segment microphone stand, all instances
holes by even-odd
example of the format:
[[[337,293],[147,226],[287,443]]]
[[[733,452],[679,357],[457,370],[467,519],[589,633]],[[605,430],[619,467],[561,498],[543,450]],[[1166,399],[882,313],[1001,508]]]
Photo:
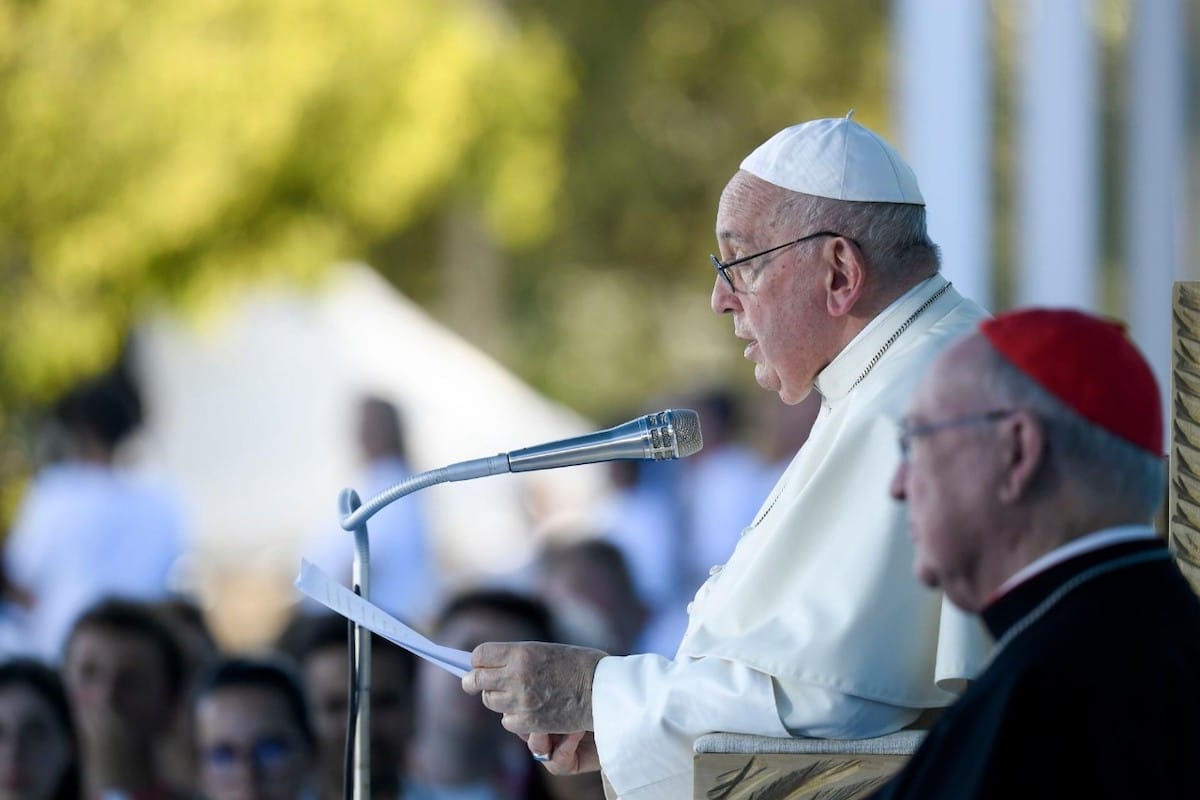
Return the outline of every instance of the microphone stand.
[[[351,626],[352,668],[352,697],[349,705],[352,717],[347,730],[353,738],[351,796],[357,800],[367,800],[370,796],[370,699],[372,654],[370,631],[353,622]],[[352,589],[365,600],[369,600],[369,543],[366,519],[352,528],[355,549],[352,570]],[[343,519],[348,517],[360,508],[361,502],[356,492],[347,488],[339,498]]]
[[[339,496],[340,526],[354,535],[355,551],[352,572],[353,590],[369,602],[369,547],[367,521],[382,508],[408,494],[435,484],[460,481],[499,474],[562,467],[615,459],[671,459],[696,453],[702,446],[698,417],[694,411],[684,409],[651,414],[607,430],[575,438],[472,460],[413,475],[380,493],[363,505],[354,489],[343,489]],[[352,622],[353,663],[348,736],[353,736],[352,781],[349,786],[352,800],[370,800],[370,726],[371,645],[370,630]]]
[[[353,489],[344,489],[339,496],[340,522],[342,528],[353,534],[355,548],[352,569],[353,591],[369,602],[369,543],[367,520],[385,506],[405,495],[434,484],[469,479],[508,472],[510,468],[507,456],[501,455],[461,463],[411,476],[362,504],[358,495]],[[352,685],[350,702],[351,716],[348,732],[353,738],[351,797],[355,800],[370,800],[370,733],[371,635],[369,630],[352,621],[351,643],[353,656]]]

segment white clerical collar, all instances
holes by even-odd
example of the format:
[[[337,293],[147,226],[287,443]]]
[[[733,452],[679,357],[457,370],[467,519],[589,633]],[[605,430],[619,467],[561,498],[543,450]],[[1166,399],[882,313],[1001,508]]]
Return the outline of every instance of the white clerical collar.
[[[849,393],[870,371],[903,330],[909,326],[942,293],[948,290],[949,282],[938,273],[918,284],[892,303],[867,324],[818,375],[814,385],[819,394],[827,401],[839,399]]]
[[[1004,581],[992,595],[993,599],[1001,596],[1019,584],[1057,564],[1084,553],[1122,542],[1156,538],[1157,534],[1152,528],[1141,525],[1126,525],[1106,529],[1088,534],[1073,540],[1050,551],[1024,567]]]

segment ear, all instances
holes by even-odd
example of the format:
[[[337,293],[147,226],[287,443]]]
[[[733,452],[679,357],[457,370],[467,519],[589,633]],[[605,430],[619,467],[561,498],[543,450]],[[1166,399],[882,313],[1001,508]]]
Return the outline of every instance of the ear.
[[[841,237],[832,237],[822,249],[826,268],[825,283],[827,311],[832,318],[848,315],[864,292],[866,278],[865,264],[861,251],[848,239]]]
[[[1000,454],[1004,460],[1001,466],[1002,471],[998,489],[1000,499],[1009,504],[1014,503],[1026,495],[1043,461],[1046,443],[1046,432],[1042,421],[1034,414],[1021,410],[1013,413],[1009,419],[1001,422],[1003,433]]]

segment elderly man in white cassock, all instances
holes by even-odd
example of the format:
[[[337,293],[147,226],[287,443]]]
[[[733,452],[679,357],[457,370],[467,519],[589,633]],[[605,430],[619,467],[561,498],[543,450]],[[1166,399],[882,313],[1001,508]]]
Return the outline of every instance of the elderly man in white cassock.
[[[911,578],[913,551],[901,506],[888,497],[889,480],[898,463],[896,433],[911,391],[936,354],[988,316],[939,274],[939,252],[927,235],[924,202],[913,172],[889,143],[848,117],[802,123],[782,130],[746,157],[721,194],[716,221],[717,243],[712,309],[728,316],[761,385],[792,405],[818,391],[823,403],[810,436],[751,520],[725,563],[714,566],[689,607],[690,622],[673,660],[657,655],[610,656],[597,650],[536,643],[485,643],[476,648],[462,686],[502,715],[505,728],[525,738],[534,755],[556,774],[600,769],[612,794],[630,800],[691,797],[694,738],[709,731],[730,731],[772,736],[858,738],[882,735],[913,725],[925,710],[948,705],[985,660],[989,642],[981,626]]]

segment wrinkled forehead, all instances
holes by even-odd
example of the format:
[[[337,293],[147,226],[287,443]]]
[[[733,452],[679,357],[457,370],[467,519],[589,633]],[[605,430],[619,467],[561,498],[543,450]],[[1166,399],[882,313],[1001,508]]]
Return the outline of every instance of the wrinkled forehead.
[[[793,193],[769,183],[747,172],[739,170],[726,185],[719,200],[716,228],[718,238],[724,240],[737,240],[752,236],[775,217],[781,204]]]

